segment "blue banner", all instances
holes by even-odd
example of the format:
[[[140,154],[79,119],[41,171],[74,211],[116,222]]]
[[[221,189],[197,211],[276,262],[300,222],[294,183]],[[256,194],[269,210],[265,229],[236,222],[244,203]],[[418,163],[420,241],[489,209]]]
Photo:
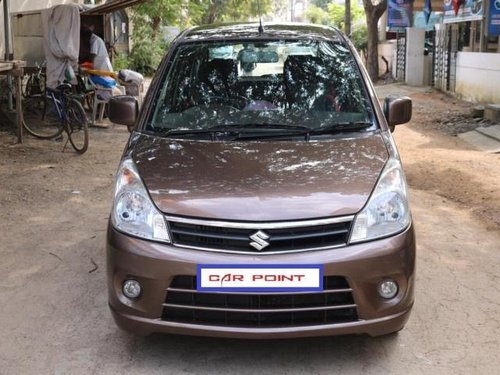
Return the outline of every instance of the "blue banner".
[[[432,7],[431,0],[425,0],[423,11],[423,12],[425,19],[427,25],[429,22],[430,17],[432,13]]]
[[[491,36],[496,36],[500,35],[500,0],[490,0],[489,18],[488,23],[488,35]]]
[[[387,26],[397,28],[402,28],[411,27],[412,13],[412,0],[388,0],[388,19]]]
[[[481,20],[483,19],[484,10],[483,9],[483,0],[444,0],[444,4],[443,8],[444,12],[444,23],[451,23]]]
[[[414,11],[413,13],[414,15],[413,26],[417,28],[425,29],[427,31],[432,31],[434,28],[435,24],[439,24],[442,23],[443,17],[443,15],[439,12],[432,12],[431,14],[428,22],[426,21],[425,16],[423,11]]]

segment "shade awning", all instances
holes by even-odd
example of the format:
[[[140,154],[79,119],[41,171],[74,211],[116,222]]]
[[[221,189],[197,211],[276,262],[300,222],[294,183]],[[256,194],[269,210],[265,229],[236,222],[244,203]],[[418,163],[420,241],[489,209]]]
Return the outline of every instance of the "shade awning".
[[[94,15],[105,14],[109,13],[125,8],[139,4],[144,2],[148,0],[113,0],[103,4],[89,9],[82,12],[81,14],[90,15]]]

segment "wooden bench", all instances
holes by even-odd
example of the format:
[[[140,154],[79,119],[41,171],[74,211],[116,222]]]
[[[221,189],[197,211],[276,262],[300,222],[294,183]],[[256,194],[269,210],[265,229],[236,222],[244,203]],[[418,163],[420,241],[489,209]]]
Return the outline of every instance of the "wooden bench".
[[[5,61],[0,60],[0,74],[5,75],[12,75],[15,79],[15,86],[16,98],[21,98],[21,100],[16,100],[16,130],[18,143],[22,143],[23,133],[23,122],[22,99],[22,78],[24,74],[24,67],[26,66],[26,62],[21,60]]]

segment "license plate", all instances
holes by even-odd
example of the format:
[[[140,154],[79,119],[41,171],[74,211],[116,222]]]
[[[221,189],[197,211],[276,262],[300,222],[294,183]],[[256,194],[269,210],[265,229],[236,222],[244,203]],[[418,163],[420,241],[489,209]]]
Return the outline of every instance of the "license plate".
[[[260,291],[264,292],[285,291],[319,291],[323,290],[323,265],[262,265],[258,266],[252,265],[219,265],[206,264],[197,266],[197,291]]]

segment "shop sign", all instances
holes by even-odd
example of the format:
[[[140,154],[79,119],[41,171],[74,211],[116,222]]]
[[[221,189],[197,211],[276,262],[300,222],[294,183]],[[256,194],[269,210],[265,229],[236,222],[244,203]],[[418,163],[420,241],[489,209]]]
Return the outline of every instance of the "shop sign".
[[[500,0],[490,0],[489,18],[488,23],[488,35],[491,36],[496,36],[500,35]]]
[[[412,0],[388,0],[388,26],[395,28],[402,28],[411,27],[412,13]]]
[[[444,0],[444,23],[453,23],[471,21],[482,20],[484,12],[482,0]]]

